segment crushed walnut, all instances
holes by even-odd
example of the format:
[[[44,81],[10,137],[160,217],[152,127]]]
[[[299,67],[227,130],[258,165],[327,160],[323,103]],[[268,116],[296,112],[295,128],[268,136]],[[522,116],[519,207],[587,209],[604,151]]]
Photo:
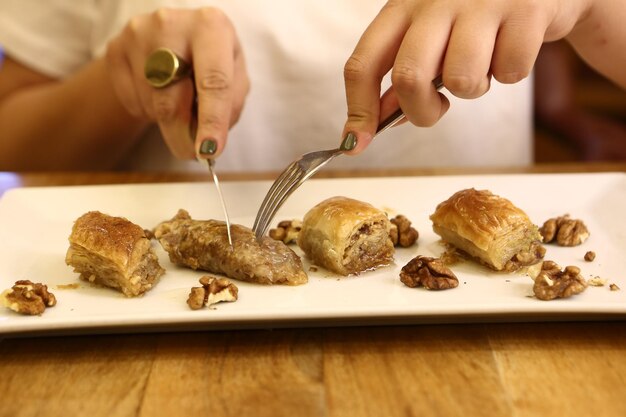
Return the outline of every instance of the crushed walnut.
[[[200,309],[206,305],[209,307],[212,305],[223,301],[228,302],[232,302],[238,300],[238,288],[229,280],[225,278],[220,278],[212,276],[202,276],[199,281],[202,287],[192,287],[187,303],[192,310],[196,310]]]
[[[620,287],[616,284],[613,283],[609,285],[609,289],[612,291],[619,291],[620,289]]]
[[[55,287],[60,290],[72,289],[76,289],[80,288],[80,284],[76,283],[72,283],[68,284],[59,284]]]
[[[609,280],[605,279],[604,279],[598,276],[596,276],[594,277],[589,279],[587,282],[589,286],[599,287],[604,286],[607,282]]]
[[[18,280],[12,288],[4,291],[0,296],[0,300],[4,306],[20,314],[29,315],[39,315],[43,313],[47,307],[51,307],[56,305],[56,297],[48,291],[47,285],[40,283],[34,283],[29,280]]]
[[[419,233],[415,228],[411,227],[411,221],[403,215],[398,215],[390,220],[392,226],[390,232],[390,237],[394,245],[394,246],[409,247],[415,243],[419,237]]]
[[[401,269],[400,276],[400,280],[409,287],[415,287],[422,286],[430,290],[442,290],[454,288],[458,286],[458,280],[454,273],[438,258],[427,257],[419,255],[410,261]]]
[[[576,246],[582,244],[588,238],[590,234],[585,224],[581,220],[573,219],[567,214],[565,215],[547,220],[539,230],[543,238],[543,243],[550,243],[556,241],[557,244],[561,246]]]
[[[584,260],[588,262],[590,262],[594,261],[596,256],[595,252],[591,251],[587,251],[584,256]]]
[[[277,228],[273,229],[270,229],[269,234],[270,237],[275,240],[281,240],[286,244],[295,243],[297,239],[302,226],[302,221],[294,219],[295,220],[285,220],[278,223]]]
[[[562,270],[554,261],[544,261],[541,270],[535,280],[533,291],[536,297],[541,300],[552,300],[558,298],[567,298],[573,295],[583,292],[587,287],[587,281],[580,275],[580,268],[573,266],[567,266]]]

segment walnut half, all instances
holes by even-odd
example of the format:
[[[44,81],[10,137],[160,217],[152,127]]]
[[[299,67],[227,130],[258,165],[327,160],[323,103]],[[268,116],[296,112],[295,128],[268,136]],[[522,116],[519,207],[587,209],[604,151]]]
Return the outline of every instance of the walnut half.
[[[286,244],[295,243],[297,239],[302,226],[302,221],[293,219],[295,220],[285,220],[278,223],[277,228],[269,230],[269,236],[273,239],[282,241]]]
[[[238,300],[238,288],[229,280],[225,278],[221,278],[210,276],[202,276],[199,281],[202,287],[192,287],[187,303],[192,310],[198,310],[205,306],[210,306],[219,302],[232,302]]]
[[[547,220],[539,230],[543,238],[543,243],[550,243],[554,241],[561,246],[576,246],[582,244],[590,235],[586,225],[580,220],[570,218],[568,214]]]
[[[409,247],[413,245],[417,241],[419,234],[417,230],[411,226],[411,221],[403,215],[398,215],[390,220],[392,227],[390,231],[390,237],[394,245],[394,246]]]
[[[18,280],[12,288],[4,291],[0,296],[0,300],[4,306],[20,314],[29,315],[39,315],[43,313],[47,307],[51,307],[56,305],[56,297],[48,291],[47,285],[39,283],[34,283],[29,280]]]
[[[588,286],[587,282],[580,274],[580,268],[573,266],[567,266],[562,270],[554,261],[544,261],[541,270],[535,280],[533,291],[536,297],[541,300],[552,300],[558,298],[567,298],[573,295],[583,292]]]
[[[441,259],[418,255],[410,261],[401,269],[400,276],[400,280],[409,287],[415,287],[422,286],[430,290],[442,290],[454,288],[458,286],[458,280],[454,273],[446,266]]]

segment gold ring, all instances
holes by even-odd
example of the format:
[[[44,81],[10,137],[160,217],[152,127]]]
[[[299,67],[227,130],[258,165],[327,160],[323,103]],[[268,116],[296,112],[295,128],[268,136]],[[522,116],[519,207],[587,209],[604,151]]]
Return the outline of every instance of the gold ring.
[[[144,72],[145,77],[149,84],[156,88],[164,88],[190,75],[192,69],[190,65],[171,50],[167,48],[159,48],[149,55],[145,65]]]

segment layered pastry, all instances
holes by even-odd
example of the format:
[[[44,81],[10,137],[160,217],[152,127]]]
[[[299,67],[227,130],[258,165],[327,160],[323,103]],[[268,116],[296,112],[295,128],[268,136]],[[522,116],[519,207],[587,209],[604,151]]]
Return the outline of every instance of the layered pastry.
[[[178,265],[224,275],[234,279],[261,284],[275,284],[298,285],[305,283],[309,280],[298,255],[281,241],[265,236],[257,240],[252,230],[244,226],[233,224],[231,228],[232,239],[234,247],[230,246],[225,222],[214,220],[193,220],[188,212],[181,209],[172,220],[161,222],[154,230],[155,237],[167,252],[171,261]]]
[[[393,261],[394,251],[394,246],[390,236],[391,223],[384,212],[364,202],[344,197],[333,197],[321,202],[308,211],[304,217],[297,242],[299,246],[310,260],[314,263],[338,274],[345,275],[355,274],[389,264]]]
[[[433,230],[446,242],[493,269],[510,271],[538,262],[546,252],[540,243],[542,239],[537,227],[524,212],[509,201],[486,190],[477,190],[472,188],[459,191],[437,206],[436,210],[430,217],[433,223]]]
[[[91,211],[78,218],[74,224],[69,238],[70,246],[66,254],[66,263],[74,268],[74,271],[80,274],[80,279],[96,284],[112,288],[122,292],[125,296],[132,297],[140,295],[151,289],[165,271],[159,264],[158,259],[144,231],[141,227],[122,217],[115,217],[96,211]]]

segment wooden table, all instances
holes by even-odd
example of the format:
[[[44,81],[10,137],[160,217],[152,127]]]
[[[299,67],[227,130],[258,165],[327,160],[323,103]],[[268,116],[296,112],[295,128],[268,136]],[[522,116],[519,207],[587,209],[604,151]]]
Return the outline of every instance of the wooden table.
[[[232,416],[520,416],[626,416],[626,321],[493,324],[463,324],[225,331],[27,338],[0,339],[0,416]],[[67,173],[63,174],[0,174],[0,192],[15,186],[205,180],[205,176],[162,174]],[[626,164],[600,165],[539,166],[514,172],[567,172],[626,171]],[[465,170],[415,170],[378,172],[384,175],[425,175],[473,172]],[[328,173],[324,176],[344,176],[350,173]],[[243,175],[232,176],[231,180],[250,178]],[[512,170],[491,170],[486,172],[508,172]]]

